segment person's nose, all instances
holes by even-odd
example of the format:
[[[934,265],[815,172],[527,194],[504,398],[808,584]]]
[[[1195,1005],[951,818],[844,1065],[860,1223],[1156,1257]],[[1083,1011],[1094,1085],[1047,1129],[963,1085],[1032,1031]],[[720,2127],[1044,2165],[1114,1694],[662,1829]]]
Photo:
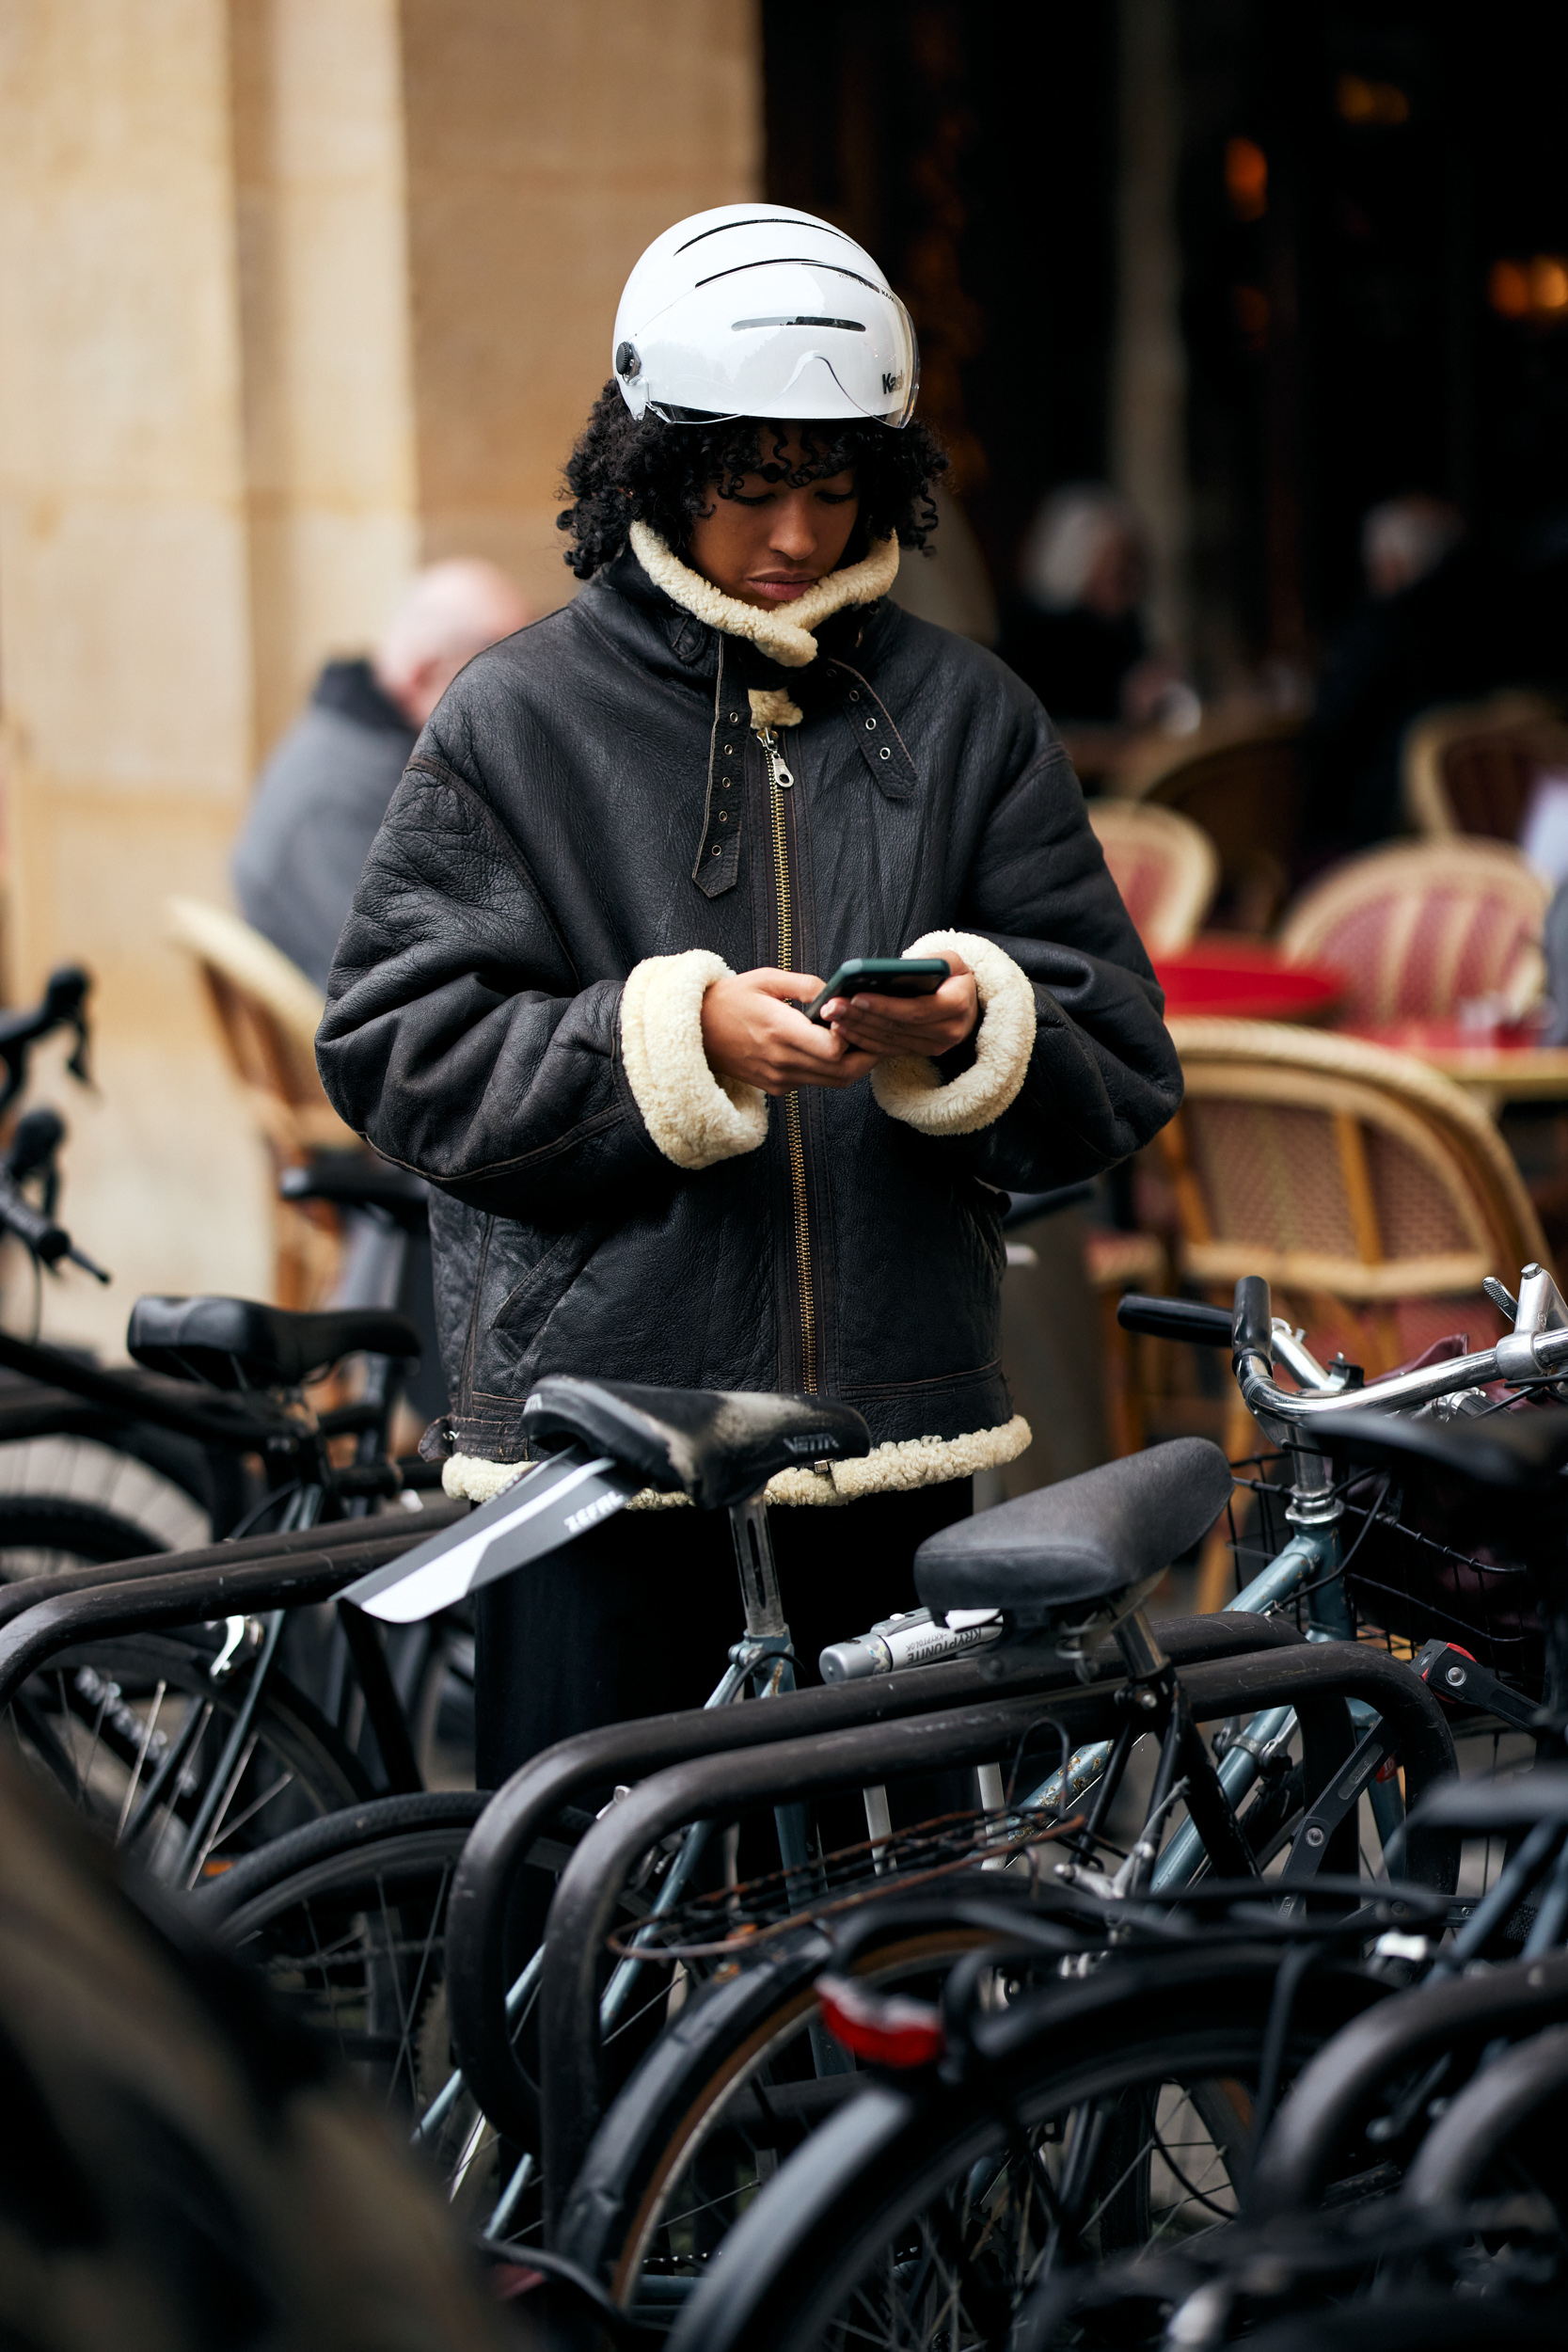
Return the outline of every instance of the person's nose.
[[[774,526],[770,536],[771,551],[780,558],[793,564],[808,564],[816,551],[817,534],[816,519],[808,491],[792,491],[774,506]]]

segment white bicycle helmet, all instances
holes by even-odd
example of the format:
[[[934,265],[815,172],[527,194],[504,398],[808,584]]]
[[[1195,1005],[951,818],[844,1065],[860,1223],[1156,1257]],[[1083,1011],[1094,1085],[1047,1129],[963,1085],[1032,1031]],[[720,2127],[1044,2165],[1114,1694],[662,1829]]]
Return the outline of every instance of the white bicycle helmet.
[[[808,215],[770,204],[736,204],[708,210],[680,222],[654,241],[632,270],[618,306],[613,335],[613,368],[623,398],[634,418],[649,412],[670,422],[701,422],[744,417],[776,420],[868,419],[897,429],[910,421],[918,388],[918,346],[909,313],[869,255],[845,233]]]

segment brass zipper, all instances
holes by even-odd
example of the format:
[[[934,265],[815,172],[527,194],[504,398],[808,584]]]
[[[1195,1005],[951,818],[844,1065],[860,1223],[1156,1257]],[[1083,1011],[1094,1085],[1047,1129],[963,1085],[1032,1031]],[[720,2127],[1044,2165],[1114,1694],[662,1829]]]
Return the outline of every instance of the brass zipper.
[[[811,1276],[811,1251],[803,1126],[798,1092],[792,1090],[783,1097],[794,1224],[800,1317],[802,1391],[816,1392],[818,1383],[816,1329]],[[777,951],[780,969],[792,970],[794,961],[793,909],[783,793],[794,787],[794,778],[781,754],[773,729],[758,730],[769,777],[777,912]]]

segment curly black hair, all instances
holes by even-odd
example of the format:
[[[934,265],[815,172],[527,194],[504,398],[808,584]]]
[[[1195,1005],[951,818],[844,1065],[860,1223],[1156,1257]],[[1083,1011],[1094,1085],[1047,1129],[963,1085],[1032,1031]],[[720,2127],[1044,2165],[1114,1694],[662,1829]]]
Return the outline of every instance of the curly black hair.
[[[896,430],[870,421],[803,426],[802,465],[788,471],[778,428],[750,419],[672,424],[651,414],[633,419],[613,377],[599,395],[564,471],[570,501],[556,521],[573,539],[562,559],[584,580],[623,551],[633,520],[646,521],[673,549],[685,549],[690,520],[705,510],[713,492],[732,498],[748,472],[798,487],[853,468],[861,506],[845,561],[857,560],[872,545],[895,533],[903,548],[924,548],[937,523],[930,485],[947,468],[949,459],[931,431],[917,421]],[[761,442],[768,430],[774,434],[771,453],[764,458]]]

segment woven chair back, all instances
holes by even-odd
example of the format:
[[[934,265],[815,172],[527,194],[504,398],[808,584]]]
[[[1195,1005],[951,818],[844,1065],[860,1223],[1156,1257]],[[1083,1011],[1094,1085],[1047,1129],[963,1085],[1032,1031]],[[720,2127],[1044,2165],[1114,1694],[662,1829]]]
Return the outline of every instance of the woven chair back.
[[[1276,734],[1244,739],[1208,751],[1162,773],[1149,787],[1143,801],[1184,815],[1210,837],[1219,859],[1221,909],[1227,929],[1260,935],[1271,927],[1285,898],[1298,838],[1303,794],[1302,751],[1295,737]]]
[[[1348,989],[1338,1017],[1349,1025],[1377,1026],[1401,1021],[1449,1019],[1465,999],[1500,993],[1519,1011],[1539,996],[1544,971],[1539,946],[1550,889],[1517,851],[1499,843],[1449,840],[1394,845],[1346,862],[1301,896],[1287,916],[1278,943],[1287,961],[1328,963],[1344,973]]]
[[[1522,1264],[1549,1260],[1531,1201],[1496,1129],[1453,1084],[1415,1059],[1359,1041],[1272,1024],[1179,1018],[1170,1024],[1186,1078],[1184,1107],[1159,1141],[1175,1199],[1183,1275],[1225,1301],[1242,1275],[1262,1274],[1276,1290],[1275,1311],[1307,1327],[1311,1343],[1330,1357],[1339,1348],[1371,1374],[1388,1370],[1451,1331],[1467,1329],[1475,1345],[1487,1343],[1503,1328],[1481,1284],[1493,1274],[1513,1289]]]
[[[1095,800],[1088,804],[1089,820],[1101,843],[1106,863],[1132,922],[1152,957],[1173,954],[1190,944],[1208,912],[1219,882],[1219,857],[1201,827],[1174,810],[1149,803]]]
[[[1408,820],[1426,836],[1479,835],[1515,843],[1519,838],[1535,784],[1544,771],[1568,772],[1568,729],[1544,699],[1524,693],[1508,693],[1479,705],[1449,707],[1425,714],[1407,732],[1402,756],[1402,787]]]
[[[225,909],[181,897],[166,902],[166,936],[192,959],[214,1013],[230,1068],[243,1089],[269,1152],[275,1175],[285,1167],[303,1165],[319,1151],[361,1151],[360,1139],[339,1118],[325,1094],[315,1063],[314,1038],[325,1003],[311,982],[271,943]],[[294,1207],[275,1199],[275,1300],[287,1308],[312,1309],[330,1295],[341,1267],[340,1227],[334,1213],[319,1204]]]

